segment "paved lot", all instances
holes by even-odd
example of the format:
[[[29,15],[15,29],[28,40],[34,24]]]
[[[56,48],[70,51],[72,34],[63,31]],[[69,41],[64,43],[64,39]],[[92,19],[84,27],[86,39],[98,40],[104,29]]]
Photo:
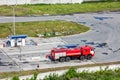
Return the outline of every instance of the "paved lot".
[[[44,39],[41,40],[36,38],[32,38],[34,41],[39,43],[39,45],[37,46],[32,46],[22,47],[22,53],[21,51],[22,59],[21,61],[19,55],[20,55],[20,51],[19,48],[10,49],[10,48],[5,49],[5,48],[0,51],[5,51],[2,53],[4,53],[10,57],[9,60],[10,58],[11,62],[15,61],[16,62],[14,68],[11,69],[11,65],[7,66],[0,66],[0,71],[12,71],[12,69],[17,70],[21,70],[21,67],[23,70],[34,69],[35,69],[37,64],[44,65],[39,68],[48,67],[59,66],[62,64],[62,66],[66,66],[66,64],[69,65],[70,63],[74,65],[76,65],[71,62],[67,64],[64,63],[52,64],[46,65],[46,61],[45,55],[49,53],[49,50],[53,47],[57,46],[59,44],[67,44],[65,43],[72,44],[78,44],[82,45],[84,44],[91,45],[94,47],[95,47],[96,54],[92,61],[84,62],[87,63],[92,63],[105,62],[120,61],[120,39],[119,35],[120,33],[120,25],[119,27],[120,21],[120,12],[108,12],[104,13],[95,13],[77,14],[69,15],[51,16],[32,17],[18,17],[16,18],[16,22],[33,21],[53,20],[63,20],[76,22],[81,24],[89,26],[91,29],[91,30],[85,33],[68,36],[64,36],[57,38],[52,38],[48,40],[44,40]],[[12,22],[12,17],[0,17],[0,22],[3,23],[8,22]],[[2,59],[6,61],[7,59],[0,56]],[[5,57],[7,57],[1,53],[0,54]],[[87,40],[85,43],[82,41]],[[8,68],[5,70],[3,69]],[[75,64],[78,65],[78,63]],[[45,43],[43,42],[46,41]],[[81,64],[80,62],[79,64]],[[41,62],[42,61],[44,62]]]

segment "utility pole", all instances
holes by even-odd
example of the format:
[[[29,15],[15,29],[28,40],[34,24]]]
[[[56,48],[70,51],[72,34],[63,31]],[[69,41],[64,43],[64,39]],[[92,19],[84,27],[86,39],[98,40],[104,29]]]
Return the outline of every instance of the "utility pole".
[[[16,47],[18,48],[19,52],[19,53],[18,57],[21,62],[22,59],[22,53],[21,55],[22,51],[21,46]]]
[[[21,53],[22,49],[21,51],[21,46],[19,46],[20,52],[20,61],[22,57]]]

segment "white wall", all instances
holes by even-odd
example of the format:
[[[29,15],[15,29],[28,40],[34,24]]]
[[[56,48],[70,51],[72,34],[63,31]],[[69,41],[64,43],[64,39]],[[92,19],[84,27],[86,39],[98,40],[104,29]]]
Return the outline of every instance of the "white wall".
[[[25,46],[25,39],[22,39],[20,38],[16,40],[15,39],[11,39],[10,41],[11,43],[11,47],[14,47],[16,42],[17,44],[17,46]]]
[[[25,46],[25,39],[22,39],[22,46]]]
[[[10,40],[11,43],[11,47],[14,47],[15,45],[15,40],[13,39]]]
[[[84,1],[82,0],[0,0],[0,5],[11,5],[18,4],[16,5],[25,4],[41,4],[39,3],[46,4],[52,4],[61,3],[59,4],[63,3],[61,4],[66,3],[64,4],[69,3],[80,3]]]
[[[83,0],[86,1],[101,1],[99,0]]]
[[[0,5],[7,5],[20,4],[25,4],[26,2],[26,0],[0,0]],[[29,0],[29,1],[30,1],[31,0]]]

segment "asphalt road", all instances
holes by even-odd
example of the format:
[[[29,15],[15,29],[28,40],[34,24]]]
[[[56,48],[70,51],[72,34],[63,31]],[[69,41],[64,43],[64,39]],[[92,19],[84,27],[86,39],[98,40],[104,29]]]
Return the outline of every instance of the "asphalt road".
[[[104,13],[100,12],[102,13],[90,13],[80,14],[66,15],[48,16],[44,16],[26,17],[16,17],[16,22],[21,22],[38,21],[55,20],[63,20],[76,22],[87,26],[91,28],[91,30],[87,32],[80,34],[58,37],[65,42],[69,44],[78,44],[83,45],[83,40],[84,42],[86,39],[86,43],[85,41],[84,44],[88,45],[92,45],[95,49],[96,53],[94,58],[92,60],[87,62],[92,63],[107,62],[120,61],[120,35],[119,37],[120,31],[120,12],[108,12]],[[21,65],[17,67],[17,65],[15,70],[19,69],[22,64],[24,66],[21,68],[25,70],[30,69],[35,69],[37,64],[44,65],[46,66],[43,67],[45,67],[49,65],[45,65],[47,63],[45,62],[40,62],[38,61],[26,63],[18,63],[19,61],[17,63]],[[9,22],[13,22],[13,17],[0,17],[0,22],[3,23]],[[18,54],[12,54],[14,55],[10,55],[11,58],[15,60],[20,58],[14,57]],[[33,56],[32,53],[35,53],[33,52],[29,53],[31,54],[27,54],[32,57]],[[44,54],[49,53],[49,51],[45,51],[47,52],[41,53]],[[37,57],[39,53],[38,53],[34,55],[35,56]],[[51,65],[48,66],[54,66],[56,65],[51,64]],[[60,66],[62,64],[57,64],[57,66]],[[66,66],[64,65],[66,64],[62,63],[63,66]],[[6,53],[9,55],[9,52]],[[31,64],[35,64],[34,66]],[[4,66],[0,66],[0,68],[2,67]],[[4,71],[8,71],[10,70],[6,70]],[[26,58],[28,58],[27,55]]]

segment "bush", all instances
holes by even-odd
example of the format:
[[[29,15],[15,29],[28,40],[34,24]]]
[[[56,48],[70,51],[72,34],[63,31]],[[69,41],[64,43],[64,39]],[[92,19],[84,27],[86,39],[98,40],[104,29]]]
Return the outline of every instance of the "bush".
[[[80,73],[77,72],[75,67],[70,68],[65,74],[64,74],[60,76],[57,75],[59,74],[50,74],[50,75],[45,77],[43,80],[120,80],[120,68],[118,69],[112,70],[108,69],[108,68],[107,66],[105,70],[101,69],[100,71],[92,72],[90,73],[86,71],[84,71]],[[30,79],[24,79],[27,80],[37,80],[37,77],[38,73],[34,73],[34,76]],[[11,79],[13,80],[20,80],[18,76],[16,76]]]
[[[34,77],[32,77],[28,80],[37,80],[37,77],[38,73],[36,71],[33,76]]]
[[[14,80],[20,80],[18,76],[15,76],[11,79]]]
[[[59,80],[59,78],[58,74],[50,74],[50,75],[45,77],[44,80]]]
[[[78,74],[76,70],[78,68],[73,67],[69,69],[65,74],[61,76],[62,79],[60,80],[70,80],[71,78],[78,77]]]
[[[109,2],[113,2],[120,1],[120,0],[101,0],[99,1]]]

